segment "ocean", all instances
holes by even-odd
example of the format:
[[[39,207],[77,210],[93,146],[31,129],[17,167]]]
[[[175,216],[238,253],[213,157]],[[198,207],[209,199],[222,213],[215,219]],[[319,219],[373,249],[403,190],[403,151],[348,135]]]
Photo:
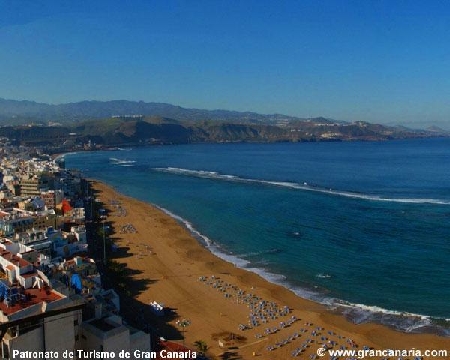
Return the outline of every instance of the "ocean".
[[[411,332],[430,331],[449,332],[450,304],[450,146],[450,139],[417,139],[382,142],[342,142],[261,144],[243,143],[152,146],[140,148],[66,154],[66,167],[81,170],[85,176],[103,181],[122,193],[155,204],[187,226],[198,239],[213,252],[224,259],[291,289],[300,296],[322,303],[343,313],[354,322],[375,321]]]

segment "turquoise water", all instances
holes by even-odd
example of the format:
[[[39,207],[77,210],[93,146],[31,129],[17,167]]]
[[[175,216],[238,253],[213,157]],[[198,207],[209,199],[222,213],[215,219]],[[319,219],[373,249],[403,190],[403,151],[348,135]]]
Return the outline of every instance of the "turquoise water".
[[[239,266],[252,269],[269,279],[292,289],[301,296],[338,307],[356,322],[375,320],[412,331],[429,324],[432,318],[450,318],[450,237],[450,138],[383,142],[246,144],[212,144],[150,147],[121,151],[90,152],[66,155],[66,167],[81,169],[87,177],[97,178],[111,185],[121,192],[160,206],[185,223],[215,253]],[[424,315],[420,319],[409,314]]]

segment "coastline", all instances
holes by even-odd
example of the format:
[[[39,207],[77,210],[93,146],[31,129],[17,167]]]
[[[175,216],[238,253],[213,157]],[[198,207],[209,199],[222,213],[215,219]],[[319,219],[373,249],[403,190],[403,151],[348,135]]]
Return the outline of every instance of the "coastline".
[[[119,250],[115,260],[126,266],[132,274],[133,282],[130,287],[140,286],[134,299],[123,299],[125,307],[127,303],[140,308],[133,311],[140,311],[149,323],[155,322],[160,335],[170,339],[183,339],[175,323],[177,319],[188,318],[191,323],[185,330],[186,345],[193,348],[193,341],[204,340],[209,347],[208,355],[217,356],[226,350],[218,346],[218,335],[231,332],[247,339],[235,345],[233,351],[242,358],[248,358],[255,353],[262,358],[285,359],[317,328],[324,328],[321,334],[336,333],[336,341],[345,343],[346,339],[351,339],[361,347],[366,346],[378,349],[445,349],[450,340],[435,335],[401,333],[381,325],[369,323],[357,325],[350,323],[341,315],[333,313],[323,305],[301,298],[285,287],[271,283],[255,273],[237,267],[216,256],[198,242],[189,231],[167,213],[147,203],[119,194],[115,190],[101,182],[90,180],[93,187],[98,193],[98,198],[110,212],[108,219],[115,231],[113,238]],[[292,309],[289,317],[277,319],[243,331],[238,330],[239,324],[247,324],[249,315],[248,304],[238,303],[234,293],[228,299],[223,293],[199,280],[202,276],[210,280],[213,274],[217,279],[263,299]],[[150,301],[158,301],[171,309],[170,316],[160,319],[151,314],[149,305]],[[269,352],[266,348],[302,328],[307,329],[295,341]],[[274,327],[291,316],[301,319],[274,334],[260,337],[266,327]],[[111,199],[118,200],[127,211],[126,217],[115,214]],[[322,336],[317,337],[303,355],[315,354]],[[137,233],[118,233],[126,223],[132,223]]]
[[[166,209],[154,204],[150,204],[177,221],[180,225],[188,230],[191,234],[201,245],[206,247],[212,254],[226,262],[247,271],[252,272],[263,278],[268,282],[281,286],[289,290],[299,297],[325,306],[328,310],[346,317],[351,322],[356,324],[372,322],[386,326],[400,332],[411,333],[428,333],[446,337],[450,337],[450,328],[440,326],[434,322],[441,321],[449,323],[450,319],[439,318],[435,318],[431,316],[395,310],[389,310],[375,306],[371,306],[363,304],[358,304],[332,297],[327,296],[312,288],[294,286],[288,281],[284,275],[272,273],[262,268],[252,267],[248,267],[249,263],[247,260],[225,252],[209,238],[195,229],[189,221],[177,215]]]

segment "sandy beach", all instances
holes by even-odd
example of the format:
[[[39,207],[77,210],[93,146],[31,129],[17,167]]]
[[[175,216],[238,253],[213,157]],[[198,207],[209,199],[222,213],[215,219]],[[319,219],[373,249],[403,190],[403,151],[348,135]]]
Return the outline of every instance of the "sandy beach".
[[[366,346],[375,349],[446,349],[450,351],[450,339],[428,334],[405,334],[377,324],[356,325],[349,322],[342,316],[334,314],[323,306],[299,297],[287,289],[268,282],[256,274],[239,268],[216,257],[205,248],[177,221],[153,206],[118,193],[101,182],[91,181],[97,197],[108,211],[107,221],[113,231],[111,238],[119,249],[111,255],[118,263],[125,264],[132,280],[129,284],[130,296],[121,299],[123,312],[130,322],[144,326],[148,324],[157,330],[160,335],[195,350],[194,341],[203,340],[209,346],[208,357],[220,359],[249,359],[255,357],[262,359],[279,359],[300,358],[307,359],[325,344],[337,350],[341,347],[362,349]],[[155,316],[148,304],[153,301],[164,304],[167,314],[162,317]],[[183,329],[175,322],[186,318],[191,323]],[[292,357],[296,350],[299,356]]]

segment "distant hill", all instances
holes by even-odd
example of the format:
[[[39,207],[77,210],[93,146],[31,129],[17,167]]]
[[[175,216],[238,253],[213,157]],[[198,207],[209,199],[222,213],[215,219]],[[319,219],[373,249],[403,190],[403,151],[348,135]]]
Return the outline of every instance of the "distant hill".
[[[372,141],[442,136],[434,131],[416,131],[394,128],[362,122],[340,124],[325,121],[319,122],[308,120],[295,120],[278,124],[217,121],[208,120],[200,121],[182,121],[174,119],[159,117],[130,118],[126,117],[105,118],[77,122],[70,125],[53,126],[31,125],[7,126],[0,127],[0,135],[8,138],[17,145],[36,146],[43,148],[48,153],[71,151],[82,149],[88,150],[114,147],[141,146],[156,144],[168,144],[240,142],[292,142],[315,141],[352,141],[357,140]]]
[[[437,126],[431,126],[426,129],[427,131],[435,134],[438,135],[448,136],[450,133],[450,131],[445,130]]]
[[[44,104],[31,101],[0,100],[0,121],[4,126],[0,126],[0,136],[5,136],[19,144],[45,147],[56,152],[62,151],[120,146],[141,146],[151,144],[174,144],[212,142],[262,142],[335,141],[345,141],[360,140],[369,141],[442,136],[450,136],[449,132],[434,128],[427,130],[413,130],[403,127],[393,127],[359,121],[351,123],[321,117],[308,119],[298,118],[278,114],[264,115],[251,112],[243,112],[220,110],[187,109],[169,104],[137,102],[120,100],[103,102],[93,101],[55,105]]]
[[[0,98],[0,124],[7,125],[16,125],[30,122],[30,121],[46,123],[50,121],[65,124],[76,121],[105,118],[115,116],[135,115],[156,116],[170,118],[182,121],[215,120],[213,121],[228,121],[252,123],[275,123],[281,121],[306,120],[281,114],[265,115],[252,112],[243,112],[223,110],[213,110],[191,109],[184,108],[170,104],[138,101],[115,100],[113,101],[85,101],[55,105],[26,101],[8,100]]]

